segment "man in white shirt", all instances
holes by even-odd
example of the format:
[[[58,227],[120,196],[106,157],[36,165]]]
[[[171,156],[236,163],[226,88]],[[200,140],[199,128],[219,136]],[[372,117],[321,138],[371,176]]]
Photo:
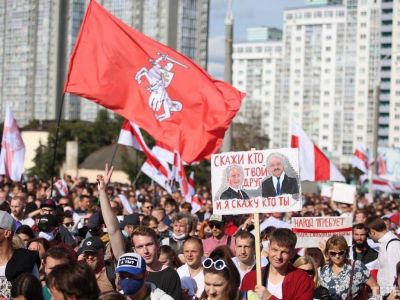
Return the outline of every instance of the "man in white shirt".
[[[202,263],[203,251],[203,246],[202,241],[196,238],[192,237],[184,241],[183,249],[183,253],[186,263],[177,269],[178,274],[181,279],[182,285],[182,289],[186,289],[185,288],[183,283],[190,282],[187,278],[191,279],[193,285],[191,289],[191,287],[187,287],[188,290],[194,290],[196,297],[200,298],[204,290],[204,276]],[[193,296],[192,294],[188,296]]]
[[[388,229],[385,223],[381,218],[377,217],[369,217],[366,221],[366,226],[369,230],[369,234],[372,239],[380,244],[378,259],[379,265],[377,280],[381,290],[381,294],[384,295],[390,293],[391,288],[396,277],[396,265],[400,260],[400,239],[390,231]]]
[[[237,268],[240,274],[241,282],[246,273],[252,270],[255,265],[255,239],[254,235],[247,231],[240,230],[235,237],[235,252],[236,256],[231,259]]]

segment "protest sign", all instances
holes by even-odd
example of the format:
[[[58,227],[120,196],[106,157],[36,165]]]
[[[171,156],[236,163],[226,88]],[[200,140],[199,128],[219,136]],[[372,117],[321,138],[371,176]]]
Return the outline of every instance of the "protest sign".
[[[321,189],[321,195],[322,197],[326,197],[331,198],[332,196],[332,186],[327,184],[322,184]]]
[[[297,241],[296,248],[300,248],[319,247],[319,244],[321,241],[329,239],[333,235],[340,235],[344,236],[349,246],[352,244],[352,217],[348,216],[344,217],[341,216],[337,217],[326,216],[328,217],[296,217],[292,218],[292,231],[297,235]]]
[[[275,150],[260,150],[224,153],[212,155],[211,164],[213,208],[214,213],[219,214],[237,214],[279,212],[297,211],[301,210],[302,204],[300,196],[298,157],[298,149],[294,148],[284,148]]]
[[[356,191],[356,187],[357,186],[348,184],[340,183],[335,182],[333,185],[332,196],[332,200],[336,202],[346,203],[349,204],[353,204],[355,199]]]

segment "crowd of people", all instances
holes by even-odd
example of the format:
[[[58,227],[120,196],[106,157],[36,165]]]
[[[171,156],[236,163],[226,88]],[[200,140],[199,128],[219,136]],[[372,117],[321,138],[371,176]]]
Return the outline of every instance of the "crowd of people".
[[[303,209],[299,212],[261,214],[261,245],[256,245],[254,233],[254,220],[252,215],[225,216],[213,214],[210,189],[199,186],[195,195],[201,202],[201,208],[194,212],[191,203],[186,202],[178,190],[171,195],[156,185],[145,185],[138,188],[131,185],[112,182],[112,168],[106,167],[104,174],[97,177],[97,183],[64,177],[69,193],[56,193],[49,182],[32,179],[22,183],[15,183],[4,177],[0,177],[0,299],[153,299],[184,299],[236,300],[243,299],[342,299],[400,299],[400,202],[398,198],[378,196],[372,201],[359,195],[353,205],[343,204],[318,195],[303,195]],[[292,217],[340,216],[353,216],[352,244],[348,245],[346,239],[338,233],[323,241],[315,248],[296,248],[297,238],[290,225]],[[256,247],[261,247],[261,284],[256,283]]]

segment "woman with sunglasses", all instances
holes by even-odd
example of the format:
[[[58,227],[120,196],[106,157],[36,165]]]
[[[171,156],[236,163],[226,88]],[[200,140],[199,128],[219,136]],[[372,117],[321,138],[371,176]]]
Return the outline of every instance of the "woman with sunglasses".
[[[202,295],[201,299],[214,300],[235,300],[239,298],[240,275],[230,258],[226,258],[219,255],[222,252],[218,251],[218,254],[213,252],[211,253],[209,258],[206,258],[203,262],[203,268],[204,275],[205,289]]]
[[[343,236],[334,235],[327,241],[324,251],[329,263],[321,268],[321,285],[328,289],[330,298],[334,300],[339,300],[357,299],[361,292],[363,284],[367,284],[373,292],[373,295],[379,295],[379,287],[375,279],[371,276],[369,271],[365,265],[361,261],[357,260],[353,262],[348,259],[348,244]],[[348,297],[350,285],[351,287],[351,295]]]
[[[297,259],[293,265],[295,267],[304,270],[312,279],[313,277],[314,285],[314,290],[313,299],[329,300],[329,294],[328,290],[324,287],[320,285],[320,281],[318,271],[318,269],[314,260],[311,256],[302,256]]]

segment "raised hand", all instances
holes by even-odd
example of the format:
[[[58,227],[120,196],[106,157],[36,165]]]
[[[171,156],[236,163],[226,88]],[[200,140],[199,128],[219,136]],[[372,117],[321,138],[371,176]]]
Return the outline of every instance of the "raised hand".
[[[96,178],[98,185],[99,190],[105,190],[111,178],[113,171],[114,167],[112,165],[109,169],[109,167],[107,163],[105,166],[104,174],[102,175],[97,175],[97,178]]]

